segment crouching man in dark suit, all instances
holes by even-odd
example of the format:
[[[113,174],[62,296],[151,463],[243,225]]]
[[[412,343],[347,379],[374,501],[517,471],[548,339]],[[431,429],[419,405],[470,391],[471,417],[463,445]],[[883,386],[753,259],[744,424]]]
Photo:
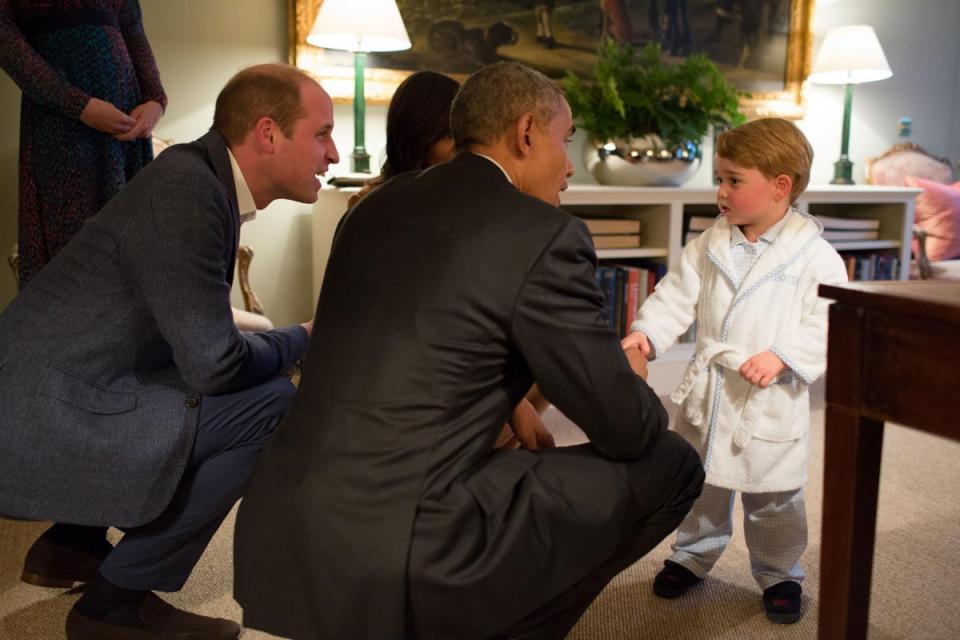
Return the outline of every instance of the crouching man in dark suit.
[[[238,332],[233,322],[229,297],[242,218],[280,197],[312,203],[320,186],[317,175],[339,160],[332,138],[332,100],[313,79],[286,65],[264,65],[240,71],[219,94],[212,130],[197,141],[167,149],[110,201],[0,315],[0,516],[58,522],[31,547],[25,563],[24,579],[35,584],[62,587],[92,581],[66,619],[68,639],[236,638],[241,628],[234,622],[176,610],[151,592],[180,590],[225,515],[242,494],[254,462],[292,398],[295,388],[281,374],[305,354],[312,322],[257,334]],[[114,549],[104,537],[106,524],[123,529],[125,535]]]
[[[297,399],[260,461],[239,512],[235,543],[235,591],[247,625],[298,639],[511,638],[562,638],[612,577],[650,550],[678,525],[700,492],[703,474],[697,454],[681,439],[667,430],[667,414],[653,391],[631,367],[628,355],[642,373],[646,364],[636,351],[624,354],[616,334],[605,327],[602,295],[594,278],[596,255],[584,223],[556,207],[573,168],[565,150],[573,129],[570,109],[559,90],[544,76],[516,63],[496,63],[473,74],[460,89],[452,108],[452,129],[460,154],[446,164],[394,178],[367,195],[346,217],[335,238],[315,317],[315,330]],[[543,394],[588,434],[591,444],[555,449],[494,451],[492,446],[504,422],[535,379]]]

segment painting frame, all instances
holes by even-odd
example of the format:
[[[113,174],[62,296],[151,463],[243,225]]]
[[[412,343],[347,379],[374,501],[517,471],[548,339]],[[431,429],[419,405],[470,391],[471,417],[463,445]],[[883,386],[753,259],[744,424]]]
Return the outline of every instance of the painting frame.
[[[811,68],[813,43],[812,24],[815,0],[790,0],[790,11],[783,90],[754,92],[741,100],[741,109],[749,119],[772,116],[799,119],[805,115],[804,85]],[[349,104],[353,99],[353,66],[332,64],[325,59],[324,51],[306,43],[306,38],[323,0],[288,0],[288,62],[310,73],[320,81],[336,103]],[[366,102],[370,104],[387,104],[399,83],[418,69],[396,70],[367,66],[365,77]],[[461,82],[466,76],[462,74],[449,74]]]

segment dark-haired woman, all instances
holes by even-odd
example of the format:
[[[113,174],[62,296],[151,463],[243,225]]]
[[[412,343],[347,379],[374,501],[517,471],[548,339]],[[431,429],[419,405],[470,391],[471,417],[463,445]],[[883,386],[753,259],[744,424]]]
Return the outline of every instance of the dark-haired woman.
[[[380,184],[399,174],[424,169],[451,159],[454,154],[454,145],[449,122],[450,108],[459,86],[457,81],[442,74],[430,71],[420,71],[409,76],[397,88],[391,100],[387,115],[387,131],[386,160],[379,175],[369,180],[363,188],[349,199],[349,207],[353,206],[371,190]]]

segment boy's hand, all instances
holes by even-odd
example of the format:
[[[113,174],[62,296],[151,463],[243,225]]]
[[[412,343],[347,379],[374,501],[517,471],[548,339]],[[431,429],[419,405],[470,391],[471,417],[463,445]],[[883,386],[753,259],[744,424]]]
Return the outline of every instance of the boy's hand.
[[[639,331],[633,331],[621,340],[621,345],[624,350],[633,347],[639,348],[641,354],[644,358],[648,358],[650,354],[650,348],[648,340],[645,334]]]
[[[747,360],[740,369],[741,376],[750,383],[763,388],[767,387],[786,367],[785,363],[777,356],[769,350],[756,354]]]

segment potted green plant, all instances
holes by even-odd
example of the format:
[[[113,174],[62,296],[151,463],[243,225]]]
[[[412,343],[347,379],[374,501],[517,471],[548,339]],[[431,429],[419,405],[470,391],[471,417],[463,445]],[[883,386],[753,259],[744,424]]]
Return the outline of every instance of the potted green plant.
[[[576,123],[590,133],[591,140],[584,145],[585,163],[597,181],[604,184],[660,185],[679,185],[695,173],[701,160],[700,146],[711,125],[726,127],[740,125],[745,119],[737,103],[744,94],[725,79],[714,64],[704,54],[695,54],[676,64],[665,63],[659,44],[652,43],[639,50],[606,38],[600,48],[593,81],[585,82],[569,71],[563,83]]]

